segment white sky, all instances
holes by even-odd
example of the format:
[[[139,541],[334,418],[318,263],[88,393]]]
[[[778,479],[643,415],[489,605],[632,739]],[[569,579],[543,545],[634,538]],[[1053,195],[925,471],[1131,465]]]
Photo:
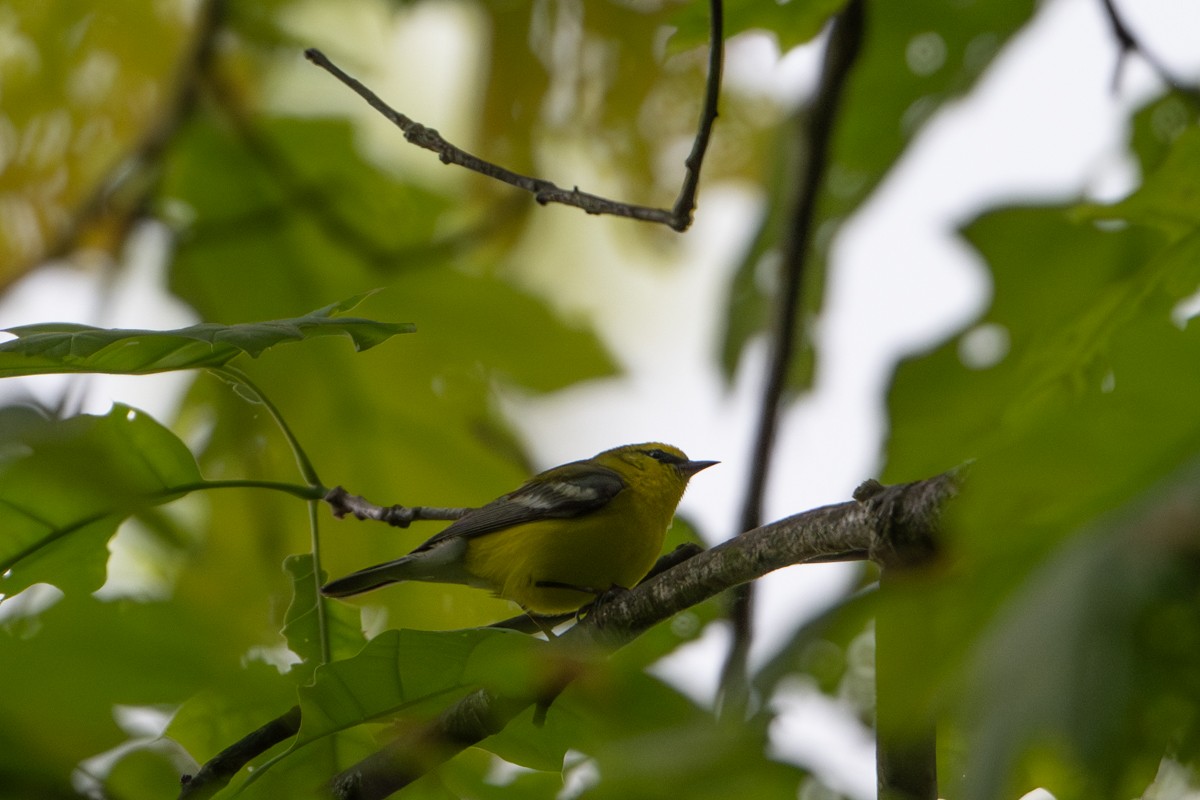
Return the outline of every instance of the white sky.
[[[850,221],[835,244],[826,306],[816,332],[823,354],[815,391],[790,407],[783,420],[767,506],[768,519],[848,498],[855,485],[876,473],[884,428],[883,391],[892,365],[900,355],[936,342],[982,309],[989,288],[981,263],[952,236],[953,227],[987,206],[1013,198],[1064,198],[1084,192],[1105,198],[1120,196],[1136,177],[1122,153],[1124,117],[1156,84],[1136,57],[1127,66],[1120,94],[1110,91],[1116,51],[1097,0],[1051,0],[1035,24],[1002,54],[973,95],[940,112],[871,201]],[[561,269],[521,273],[526,284],[553,292],[565,311],[593,318],[628,373],[619,379],[583,386],[549,397],[525,397],[511,391],[501,398],[540,465],[583,457],[623,441],[662,440],[682,446],[695,458],[720,459],[723,465],[698,476],[682,507],[712,541],[731,535],[745,476],[765,350],[754,346],[731,392],[725,392],[711,363],[722,293],[758,201],[737,186],[707,186],[675,269],[647,268],[609,233],[632,223],[551,207],[539,209],[528,245],[540,254],[528,263],[572,263],[572,282],[562,286]],[[55,319],[146,328],[173,327],[194,321],[187,309],[164,293],[161,284],[162,231],[148,229],[133,249],[127,271],[100,303],[96,278],[70,270],[44,270],[24,281],[0,303],[0,319],[7,325]],[[874,796],[874,763],[870,735],[836,702],[798,684],[777,698],[776,753],[813,769],[854,800]],[[415,52],[414,42],[439,41],[438,51],[456,60],[471,51],[444,31],[465,21],[450,3],[450,19],[432,17],[424,6],[403,26],[383,29],[370,14],[349,24],[362,32],[361,48],[389,65],[364,80],[419,119],[453,119],[453,110],[435,111],[447,97],[470,95],[456,85],[413,86],[400,59]],[[761,580],[754,659],[761,662],[802,621],[835,600],[850,580],[850,567],[831,565],[786,569]],[[1168,0],[1117,0],[1148,47],[1183,76],[1200,77],[1200,4]],[[731,42],[728,79],[788,98],[810,85],[818,54],[811,46],[780,59],[764,36]],[[700,700],[711,701],[727,635],[720,627],[667,661],[658,670]],[[104,379],[92,385],[86,409],[103,412],[114,397],[168,418],[179,378]],[[413,152],[385,122],[366,143],[410,164],[414,156],[444,178],[450,173],[428,154]],[[279,77],[276,104],[311,101],[312,67]],[[34,390],[52,399],[61,377],[34,381]],[[573,175],[572,153],[562,153],[555,169]],[[314,19],[296,22],[299,30],[321,22],[314,3]],[[328,102],[347,109],[346,93],[338,92]],[[593,186],[579,160],[579,185]]]

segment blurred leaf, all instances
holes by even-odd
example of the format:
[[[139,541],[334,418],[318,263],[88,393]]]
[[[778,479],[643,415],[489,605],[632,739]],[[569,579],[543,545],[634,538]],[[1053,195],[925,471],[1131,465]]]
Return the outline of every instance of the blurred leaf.
[[[1200,220],[1200,158],[1200,128],[1189,126],[1173,142],[1162,161],[1130,197],[1109,206],[1084,208],[1085,218],[1113,219],[1156,226],[1175,236],[1183,236],[1195,230]]]
[[[38,581],[53,583],[66,591],[91,591],[103,584],[108,553],[105,547],[121,520],[143,508],[164,503],[180,496],[176,488],[202,480],[193,456],[179,439],[151,418],[127,406],[116,404],[106,416],[83,415],[65,420],[50,420],[24,408],[0,408],[0,530],[5,531],[0,542],[0,589],[8,596]]]
[[[662,64],[663,31],[676,11],[671,3],[596,2],[570,7],[524,2],[479,4],[490,17],[488,84],[475,153],[516,171],[538,175],[566,186],[581,180],[568,172],[553,173],[541,145],[547,137],[580,143],[597,167],[594,179],[605,182],[594,191],[634,203],[670,206],[683,176],[683,161],[671,149],[681,137],[692,138],[702,100],[705,60],[681,58]],[[472,189],[487,198],[509,198],[515,190],[498,182],[476,180]],[[670,156],[678,168],[656,182],[662,158]],[[533,203],[523,202],[527,214]]]
[[[207,685],[187,698],[173,714],[165,736],[180,745],[201,765],[219,752],[283,713],[296,701],[294,683],[282,678],[279,669],[260,660],[246,658],[232,680]]]
[[[1187,273],[1193,271],[1189,255],[1200,241],[1183,243],[1174,250],[1162,250],[1162,237],[1138,228],[1109,231],[1071,222],[1062,209],[1014,209],[991,212],[967,226],[967,237],[989,259],[995,282],[993,306],[971,329],[927,355],[902,363],[891,387],[892,424],[886,480],[890,482],[931,475],[986,453],[1032,424],[1043,414],[1099,389],[1109,369],[1111,348],[1120,344],[1122,327],[1148,312],[1164,318],[1165,289],[1178,300]]]
[[[587,791],[587,797],[694,798],[795,796],[804,772],[772,760],[766,756],[766,731],[754,724],[724,724],[671,687],[639,671],[616,668],[595,673],[573,683],[548,714],[567,714],[578,719],[568,745],[594,759],[601,781]]]
[[[0,626],[0,671],[9,690],[0,693],[0,710],[7,730],[15,734],[0,754],[0,774],[7,772],[68,776],[79,762],[123,744],[128,735],[114,724],[113,706],[174,706],[203,688],[232,686],[245,680],[238,650],[216,645],[230,640],[228,621],[206,616],[178,600],[148,603],[126,601],[104,602],[84,593],[69,594],[21,627]],[[158,785],[159,795],[178,790],[177,774],[165,785]]]
[[[358,318],[337,318],[332,315],[350,309],[360,301],[360,297],[319,309],[299,318],[238,325],[203,323],[171,331],[104,329],[73,323],[42,323],[3,329],[18,338],[0,345],[0,377],[65,372],[98,372],[128,374],[146,374],[184,369],[219,366],[244,353],[256,358],[272,346],[318,336],[348,335],[358,351],[369,349],[397,334],[414,332],[415,327],[408,323],[387,323]]]
[[[1173,160],[1193,146],[1191,134],[1178,132],[1169,152],[1141,142],[1163,165],[1130,200],[1104,211],[1119,218],[1119,226],[1080,224],[1074,209],[1012,209],[990,213],[969,225],[966,236],[987,257],[995,279],[995,300],[978,324],[933,352],[901,364],[892,386],[888,481],[932,474],[974,457],[965,490],[948,508],[945,562],[910,578],[889,600],[897,619],[906,617],[939,644],[915,651],[901,664],[911,715],[918,719],[956,697],[966,697],[978,736],[966,749],[975,764],[967,783],[971,798],[1004,797],[1042,783],[1060,797],[1124,798],[1142,791],[1180,725],[1160,709],[1176,703],[1185,717],[1197,707],[1195,683],[1138,644],[1147,624],[1172,605],[1180,615],[1177,570],[1138,537],[1137,517],[1153,518],[1162,486],[1200,454],[1200,422],[1193,409],[1200,388],[1200,328],[1180,310],[1200,285],[1200,232],[1186,223],[1191,196],[1169,174],[1188,167]],[[958,671],[970,659],[981,684],[960,694]],[[1173,214],[1172,238],[1129,223],[1160,221]],[[1127,532],[1112,540],[1113,525]]]
[[[121,756],[103,782],[104,790],[109,797],[119,797],[125,800],[155,800],[164,796],[164,791],[171,792],[179,783],[179,770],[172,761],[170,752],[164,752],[163,748],[151,745],[131,747]]]
[[[1139,162],[1143,176],[1158,170],[1179,137],[1194,127],[1195,99],[1186,94],[1172,91],[1152,100],[1132,116],[1131,147]]]
[[[771,330],[773,316],[783,272],[783,250],[793,219],[797,171],[800,166],[797,138],[805,135],[806,115],[797,113],[779,127],[768,154],[773,166],[765,172],[766,209],[750,242],[740,259],[726,298],[725,328],[721,338],[720,363],[727,381],[732,381],[745,347],[751,339]],[[815,357],[810,327],[802,324],[796,329],[794,354],[788,366],[787,385],[794,389],[809,385],[814,375]],[[814,263],[806,265],[807,276],[801,292],[808,292],[810,286],[818,289],[824,279],[812,279]]]
[[[966,778],[964,798],[1004,798],[1033,785],[1045,786],[1059,798],[1123,798],[1138,793],[1153,779],[1164,752],[1177,752],[1181,741],[1196,741],[1195,726],[1200,714],[1200,686],[1193,666],[1200,650],[1196,627],[1188,622],[1200,609],[1196,548],[1200,538],[1200,514],[1193,498],[1200,473],[1195,461],[1063,545],[1006,606],[975,654],[965,693],[971,752],[983,756]]]
[[[508,800],[550,798],[561,796],[564,790],[564,778],[560,765],[544,771],[515,768],[505,764],[501,771],[490,754],[478,749],[469,749],[437,769],[429,778],[405,789],[405,800],[412,794],[414,799],[437,798],[441,800],[456,800],[467,797],[483,800]]]
[[[723,4],[724,31],[726,39],[751,30],[764,30],[774,35],[780,48],[784,52],[817,36],[831,17],[846,4],[846,0],[729,0]],[[710,35],[711,17],[708,2],[693,1],[683,5],[672,19],[677,27],[668,44],[673,52],[708,44]]]
[[[0,123],[6,153],[0,175],[0,249],[0,286],[5,286],[78,234],[108,251],[117,250],[130,220],[97,216],[91,228],[77,229],[86,208],[93,213],[119,205],[110,194],[118,166],[162,124],[190,75],[178,76],[175,71],[189,58],[189,37],[195,34],[196,6],[185,10],[164,5],[156,8],[141,2],[95,4],[84,0],[50,3],[24,2],[6,4],[0,12],[0,26],[5,32],[4,69],[0,71],[0,94],[5,98]],[[87,208],[103,189],[110,192],[102,208]]]
[[[754,676],[754,688],[761,697],[769,697],[787,676],[798,673],[811,676],[824,693],[834,695],[855,665],[855,655],[850,652],[859,643],[864,631],[869,632],[877,610],[878,590],[873,588],[851,596],[841,603],[801,625],[787,642]]]

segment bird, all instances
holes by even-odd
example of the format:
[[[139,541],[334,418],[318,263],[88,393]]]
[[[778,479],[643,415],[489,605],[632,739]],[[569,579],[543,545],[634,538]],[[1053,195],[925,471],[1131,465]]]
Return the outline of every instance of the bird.
[[[322,586],[325,597],[346,597],[405,580],[461,584],[491,590],[495,595],[514,602],[529,614],[544,616],[576,612],[612,589],[632,588],[656,563],[675,510],[692,476],[719,462],[690,460],[678,447],[656,442],[610,448],[589,459],[566,463],[538,474],[513,491],[470,511],[403,557],[358,571]]]

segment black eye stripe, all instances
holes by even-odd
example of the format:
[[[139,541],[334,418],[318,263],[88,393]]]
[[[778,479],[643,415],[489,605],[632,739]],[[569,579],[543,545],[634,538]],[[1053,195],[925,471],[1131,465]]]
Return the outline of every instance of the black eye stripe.
[[[678,464],[683,463],[686,459],[657,448],[653,448],[643,451],[645,454],[664,464]]]

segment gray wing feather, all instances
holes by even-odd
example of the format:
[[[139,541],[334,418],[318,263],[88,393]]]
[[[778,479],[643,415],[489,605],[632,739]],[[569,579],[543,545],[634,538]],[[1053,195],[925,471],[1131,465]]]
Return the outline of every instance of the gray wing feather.
[[[583,515],[604,506],[627,486],[624,480],[615,470],[591,465],[573,474],[567,464],[562,474],[552,481],[528,483],[513,492],[468,513],[415,549],[413,553],[425,551],[451,538],[473,538],[524,523],[553,518],[568,518]]]

